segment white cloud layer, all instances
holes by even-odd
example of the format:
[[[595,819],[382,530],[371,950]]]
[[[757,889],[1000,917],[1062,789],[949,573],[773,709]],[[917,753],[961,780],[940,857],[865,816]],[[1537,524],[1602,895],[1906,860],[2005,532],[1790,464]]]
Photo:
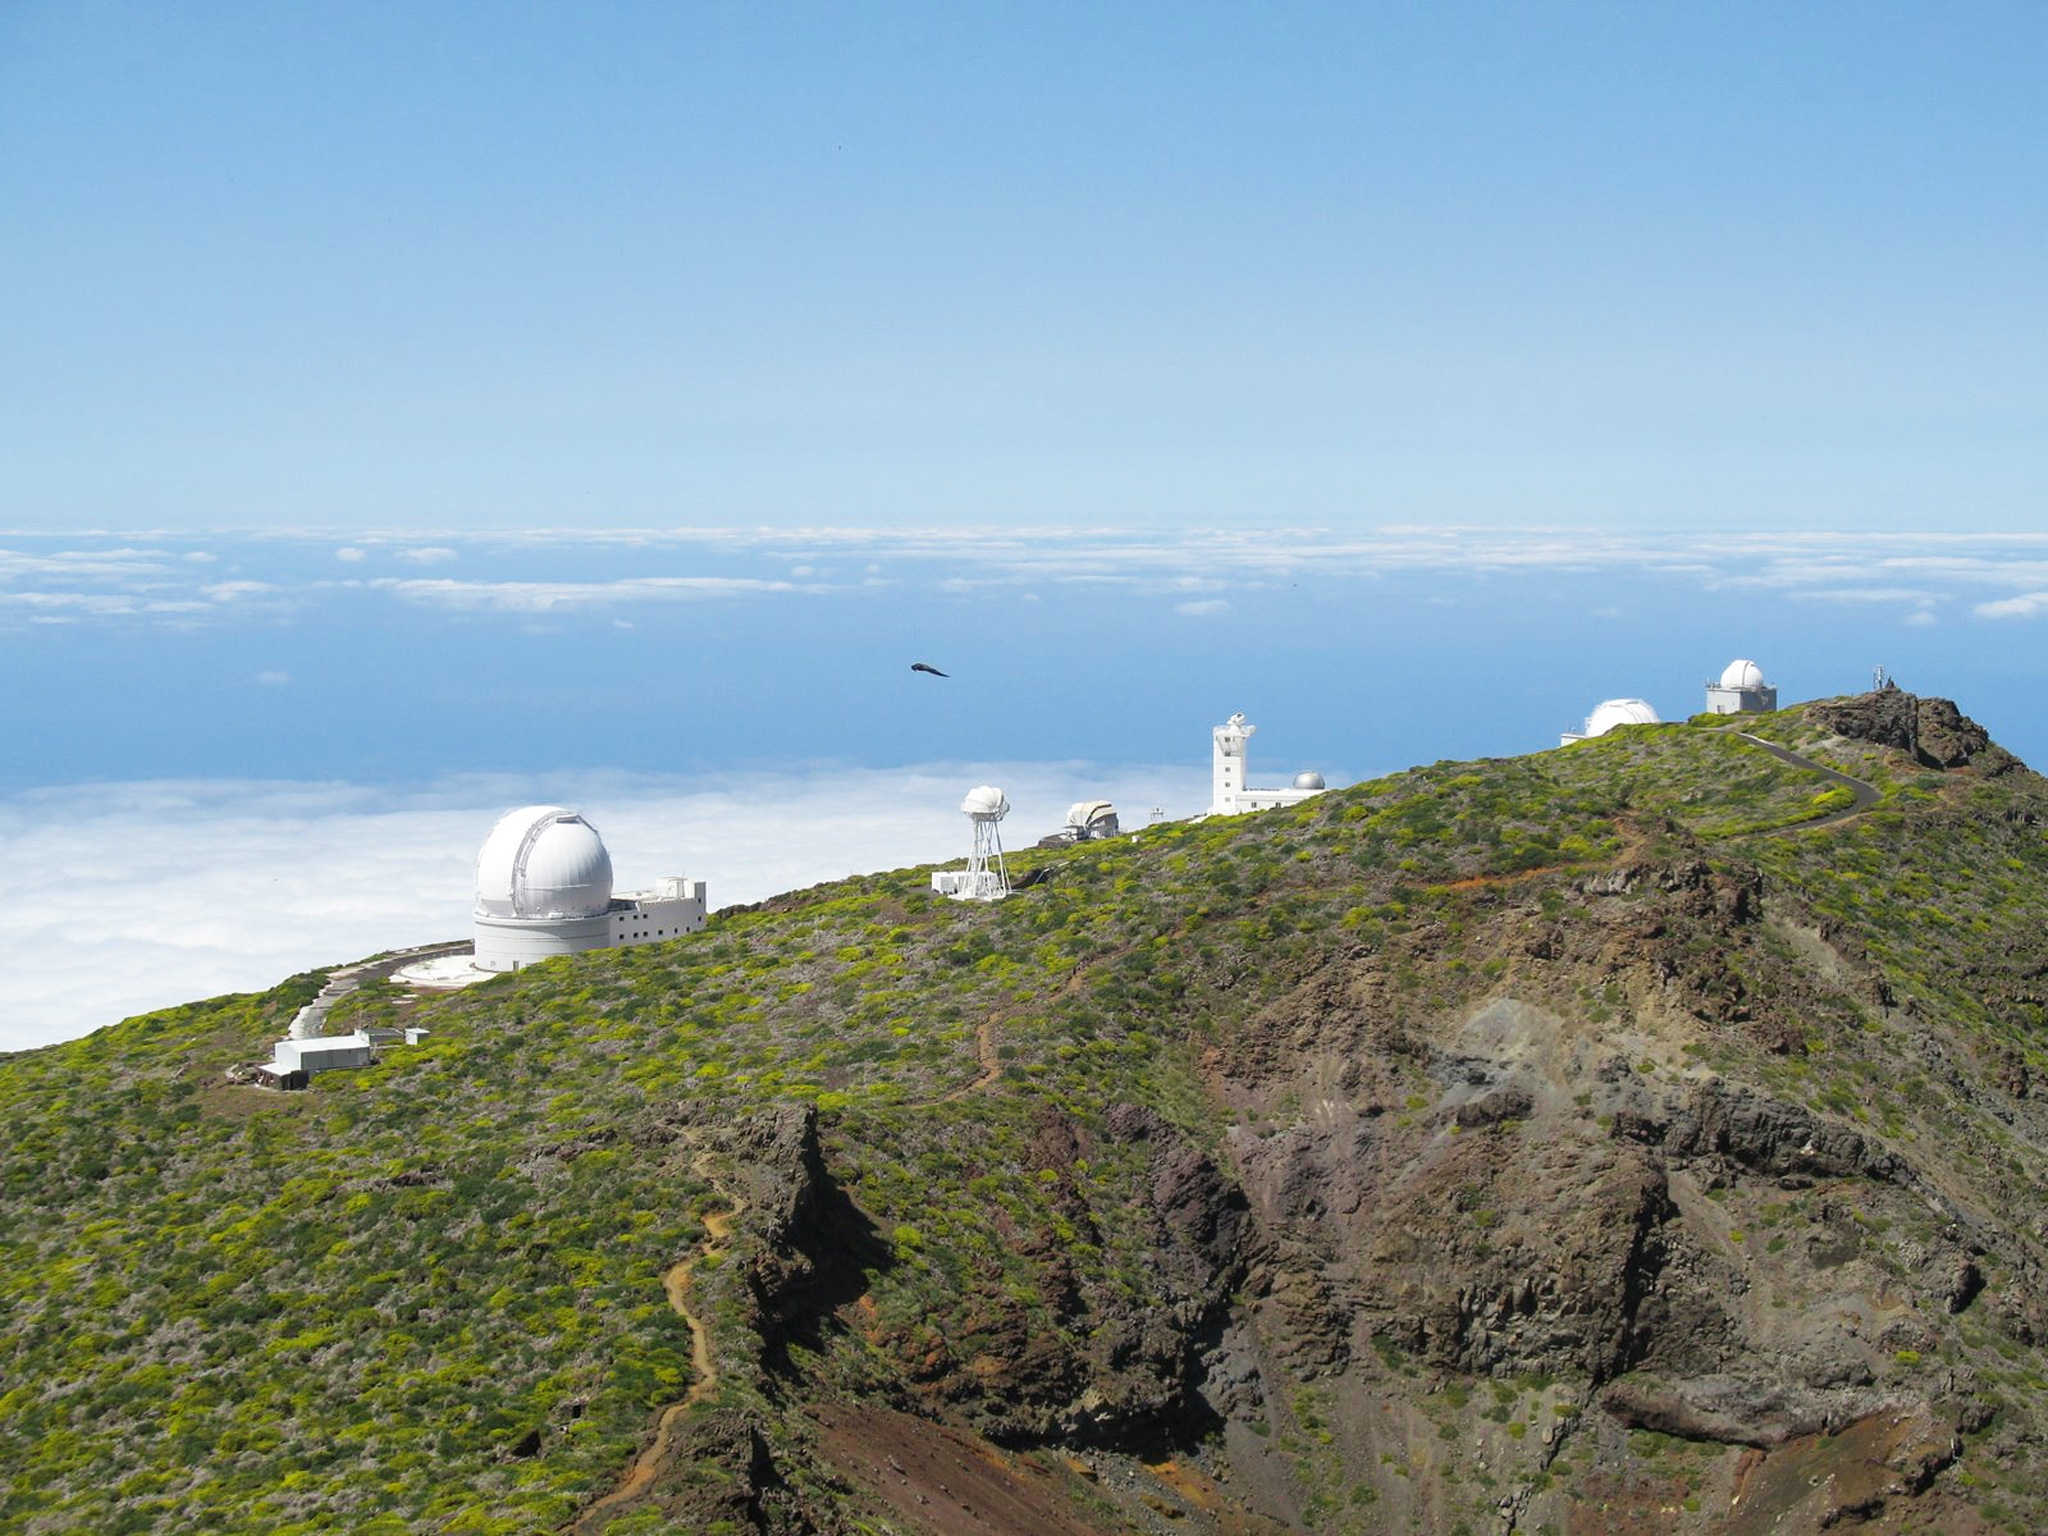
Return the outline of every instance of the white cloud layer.
[[[84,623],[142,619],[181,625],[275,617],[335,584],[307,570],[299,555],[316,551],[357,566],[373,555],[420,568],[468,559],[469,552],[550,570],[574,555],[578,580],[385,578],[339,585],[451,611],[524,615],[614,611],[637,605],[747,598],[798,599],[847,591],[823,578],[837,565],[864,570],[863,584],[970,597],[1033,593],[1055,586],[1162,597],[1199,614],[1198,601],[1305,581],[1371,581],[1416,574],[1452,577],[1597,573],[1691,581],[1704,590],[1755,589],[1790,597],[1921,608],[1955,598],[1981,599],[1971,611],[1982,619],[2032,615],[2035,596],[2048,588],[2048,534],[1814,533],[1657,534],[1588,529],[1381,528],[1362,533],[1324,529],[1144,531],[1047,527],[943,530],[803,529],[534,530],[483,535],[347,533],[276,532],[238,535],[230,545],[234,579],[210,579],[214,551],[179,552],[177,535],[99,535],[109,547],[92,549],[81,536],[8,535],[16,547],[0,549],[0,623]]]
[[[1973,611],[1977,616],[1994,620],[2013,618],[2032,619],[2048,611],[2048,592],[2030,592],[2015,597],[1978,604]]]
[[[649,602],[672,602],[808,590],[790,582],[744,578],[712,577],[635,577],[602,582],[467,582],[450,579],[380,579],[370,584],[416,603],[463,610],[492,610],[519,613],[547,613]]]
[[[732,779],[728,782],[585,774],[572,779],[468,777],[405,794],[345,784],[214,781],[107,784],[31,792],[0,801],[0,836],[11,853],[9,890],[0,935],[0,1051],[76,1037],[126,1016],[231,991],[262,990],[297,972],[407,945],[467,937],[476,850],[499,814],[524,803],[566,803],[584,812],[605,836],[621,890],[647,887],[667,873],[706,879],[715,908],[854,874],[965,856],[969,841],[959,797],[978,781],[1003,785],[1014,807],[1003,829],[1014,847],[1059,827],[1073,801],[1106,796],[1138,827],[1155,804],[1178,816],[1204,808],[1207,776],[1190,768],[1096,770],[1081,763],[948,765]]]

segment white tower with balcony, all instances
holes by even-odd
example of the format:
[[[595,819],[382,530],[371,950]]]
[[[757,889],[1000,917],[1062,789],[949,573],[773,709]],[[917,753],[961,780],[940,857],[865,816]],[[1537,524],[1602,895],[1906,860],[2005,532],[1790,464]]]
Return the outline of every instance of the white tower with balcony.
[[[1208,814],[1217,815],[1235,814],[1242,808],[1238,802],[1247,782],[1248,740],[1257,731],[1241,711],[1233,714],[1226,723],[1213,729],[1212,778],[1212,802]]]
[[[1212,731],[1212,801],[1208,815],[1229,815],[1296,804],[1326,789],[1322,774],[1312,772],[1297,773],[1290,787],[1254,788],[1249,785],[1247,742],[1256,730],[1240,711]]]

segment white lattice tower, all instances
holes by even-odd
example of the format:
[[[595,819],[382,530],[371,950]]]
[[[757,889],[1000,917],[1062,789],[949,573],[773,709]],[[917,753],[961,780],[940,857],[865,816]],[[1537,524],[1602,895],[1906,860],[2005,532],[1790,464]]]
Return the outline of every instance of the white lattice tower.
[[[1009,802],[1001,790],[984,784],[972,790],[963,800],[961,809],[969,818],[973,828],[973,845],[961,894],[978,899],[993,900],[1008,895],[1009,889],[1000,840],[999,823],[1009,810]]]

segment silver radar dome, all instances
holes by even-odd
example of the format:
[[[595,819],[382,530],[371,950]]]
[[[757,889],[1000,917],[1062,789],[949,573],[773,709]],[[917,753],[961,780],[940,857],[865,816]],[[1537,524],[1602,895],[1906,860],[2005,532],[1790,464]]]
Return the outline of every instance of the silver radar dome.
[[[611,859],[597,830],[575,812],[558,806],[530,806],[509,813],[497,822],[477,858],[476,913],[480,916],[537,919],[599,916],[608,910],[614,892]]]
[[[1314,771],[1303,771],[1294,776],[1292,787],[1297,790],[1323,790],[1327,787],[1323,775]]]

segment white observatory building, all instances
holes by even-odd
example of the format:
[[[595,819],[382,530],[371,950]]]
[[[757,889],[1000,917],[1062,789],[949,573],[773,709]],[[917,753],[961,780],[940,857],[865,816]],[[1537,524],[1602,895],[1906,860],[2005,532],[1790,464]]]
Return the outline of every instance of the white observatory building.
[[[1114,837],[1120,834],[1120,821],[1112,803],[1106,800],[1099,799],[1074,803],[1067,811],[1063,831],[1071,836],[1066,840],[1077,841],[1101,840]]]
[[[1725,668],[1718,681],[1706,684],[1706,712],[1719,715],[1772,712],[1777,709],[1778,689],[1766,682],[1762,670],[1754,661],[1738,658]]]
[[[935,892],[955,899],[993,901],[1010,895],[998,825],[1011,807],[1002,789],[983,784],[967,792],[959,809],[969,818],[973,831],[973,846],[966,869],[934,871],[930,879]]]
[[[1120,819],[1112,803],[1107,799],[1076,802],[1070,806],[1063,824],[1058,830],[1039,839],[1037,846],[1041,848],[1067,847],[1079,842],[1106,840],[1121,835]]]
[[[477,855],[473,967],[484,972],[508,972],[549,957],[573,952],[665,940],[703,929],[706,918],[706,884],[664,877],[651,892],[614,894],[611,858],[597,830],[575,811],[545,804],[512,811],[497,822]]]
[[[1663,723],[1655,710],[1647,701],[1635,697],[1603,701],[1587,718],[1582,731],[1561,733],[1560,746],[1604,735],[1618,726]]]
[[[1212,800],[1208,815],[1230,815],[1294,805],[1324,791],[1326,785],[1322,775],[1313,771],[1297,774],[1289,788],[1249,788],[1247,742],[1256,729],[1241,712],[1232,714],[1228,722],[1213,729]]]

